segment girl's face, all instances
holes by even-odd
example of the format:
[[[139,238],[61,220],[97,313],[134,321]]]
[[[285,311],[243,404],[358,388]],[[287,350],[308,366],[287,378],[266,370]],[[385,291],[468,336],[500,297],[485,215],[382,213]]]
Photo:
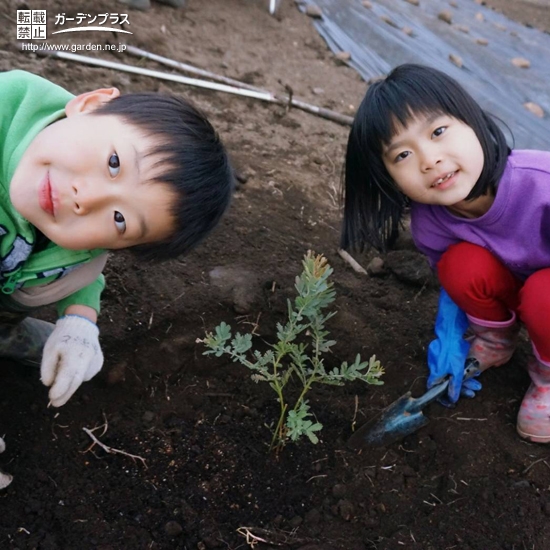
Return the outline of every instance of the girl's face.
[[[397,126],[397,131],[388,146],[383,148],[383,161],[388,172],[402,192],[412,200],[420,203],[446,206],[452,211],[462,216],[471,217],[481,215],[489,206],[485,196],[466,203],[465,200],[480,177],[484,163],[484,154],[480,143],[472,128],[457,119],[445,114],[434,114],[429,116],[422,115],[410,119],[407,127]]]

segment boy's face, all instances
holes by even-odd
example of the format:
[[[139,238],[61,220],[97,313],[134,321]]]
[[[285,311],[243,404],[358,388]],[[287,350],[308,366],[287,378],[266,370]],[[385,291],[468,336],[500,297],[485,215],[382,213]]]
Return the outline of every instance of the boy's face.
[[[170,210],[176,196],[166,184],[150,182],[159,172],[155,165],[159,158],[144,156],[157,143],[115,115],[91,115],[98,106],[120,95],[117,89],[100,89],[75,97],[66,107],[67,117],[48,126],[35,137],[21,159],[10,184],[10,197],[15,208],[19,213],[52,241],[63,248],[81,250],[100,248],[119,249],[162,240],[170,236],[176,225]]]

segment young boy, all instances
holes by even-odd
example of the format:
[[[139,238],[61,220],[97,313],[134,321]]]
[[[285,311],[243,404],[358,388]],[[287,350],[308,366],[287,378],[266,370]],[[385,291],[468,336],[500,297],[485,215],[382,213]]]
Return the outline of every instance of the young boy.
[[[121,95],[116,88],[101,89],[75,96],[42,78],[22,71],[0,72],[0,291],[0,356],[41,365],[41,380],[49,388],[49,400],[55,408],[64,405],[82,383],[91,379],[102,368],[103,360],[96,323],[104,280],[102,274],[108,251],[132,247],[142,258],[155,260],[174,257],[189,251],[214,228],[229,205],[233,184],[233,173],[224,147],[208,120],[181,98],[142,93]],[[33,308],[56,302],[59,318],[55,325],[26,317]]]

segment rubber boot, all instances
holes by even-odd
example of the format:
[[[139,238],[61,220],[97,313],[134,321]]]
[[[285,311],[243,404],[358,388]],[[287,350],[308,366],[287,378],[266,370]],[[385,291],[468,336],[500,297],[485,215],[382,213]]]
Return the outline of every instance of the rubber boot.
[[[54,329],[55,325],[45,321],[27,317],[14,324],[8,324],[4,323],[0,324],[0,357],[11,359],[25,365],[40,367],[42,358],[43,347]]]
[[[537,357],[530,357],[527,368],[532,382],[524,397],[518,414],[517,423],[517,432],[523,438],[536,443],[550,443],[550,363],[542,361],[536,353]]]
[[[467,315],[470,322],[470,328],[474,335],[471,341],[470,349],[468,358],[474,359],[477,363],[479,370],[483,371],[491,367],[503,365],[510,360],[516,348],[518,339],[519,329],[519,323],[517,322],[515,313],[512,313],[512,317],[509,321],[500,322],[486,321]]]

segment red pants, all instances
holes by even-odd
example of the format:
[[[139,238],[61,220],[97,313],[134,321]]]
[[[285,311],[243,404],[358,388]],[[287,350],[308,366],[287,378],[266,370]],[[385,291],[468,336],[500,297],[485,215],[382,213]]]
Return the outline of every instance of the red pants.
[[[510,311],[514,311],[518,317],[525,325],[534,346],[543,361],[550,361],[550,268],[541,269],[530,276],[523,282],[514,275],[499,260],[483,247],[465,242],[452,246],[444,253],[437,265],[439,280],[449,295],[458,306],[469,315],[486,321],[508,321],[511,317]]]

